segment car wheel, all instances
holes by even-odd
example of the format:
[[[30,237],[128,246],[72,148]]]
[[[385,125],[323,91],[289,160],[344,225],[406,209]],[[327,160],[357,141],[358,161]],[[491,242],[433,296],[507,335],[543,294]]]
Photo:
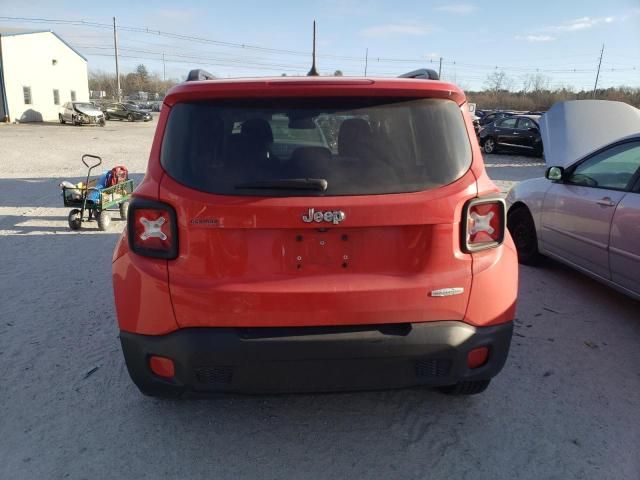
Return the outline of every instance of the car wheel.
[[[74,209],[69,212],[68,219],[69,228],[72,230],[79,230],[81,227],[81,210],[77,209]]]
[[[124,201],[119,205],[120,217],[122,220],[126,220],[128,217],[128,215],[129,201]]]
[[[491,382],[490,378],[486,380],[470,381],[465,381],[459,382],[453,385],[441,387],[439,389],[441,392],[450,395],[471,395],[478,394],[484,392]]]
[[[64,124],[66,123],[62,114],[59,114],[59,120],[60,124]]]
[[[101,231],[106,231],[109,227],[111,222],[111,218],[109,214],[105,211],[102,211],[96,214],[97,218],[98,226]]]
[[[161,399],[177,399],[181,397],[184,393],[184,388],[171,385],[163,386],[165,385],[147,385],[143,386],[138,386],[141,393],[146,396]]]
[[[108,113],[104,113],[106,114],[104,116],[105,120],[110,120],[110,115],[109,117]]]
[[[495,140],[491,137],[487,137],[489,138],[486,138],[483,145],[483,149],[485,153],[490,154],[495,153],[496,151],[496,147]]]
[[[541,142],[540,144],[534,147],[534,155],[537,157],[543,157],[543,146]]]
[[[127,120],[130,122],[133,122],[134,120],[134,118],[132,114],[130,114],[127,116]]]
[[[532,266],[539,264],[543,256],[539,253],[538,246],[537,236],[533,219],[529,211],[526,207],[520,206],[509,212],[507,221],[507,225],[515,244],[518,256],[519,263]]]

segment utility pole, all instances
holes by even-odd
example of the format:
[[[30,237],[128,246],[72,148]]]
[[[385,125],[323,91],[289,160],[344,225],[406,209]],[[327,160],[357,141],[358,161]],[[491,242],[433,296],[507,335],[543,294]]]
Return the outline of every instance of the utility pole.
[[[440,56],[439,62],[439,66],[438,75],[439,79],[441,79],[442,63],[443,58],[441,57]]]
[[[115,56],[116,78],[116,83],[117,87],[116,96],[118,102],[122,101],[121,100],[121,90],[119,72],[118,57],[117,36],[116,23],[116,19],[117,18],[113,17],[113,26],[114,46]]]
[[[604,49],[604,42],[601,51],[601,55],[600,55],[598,67],[592,97],[595,98],[599,76],[603,55]]]
[[[365,77],[367,76],[368,62],[368,48],[366,48],[365,57],[364,75]]]
[[[163,69],[163,81],[166,81],[166,71],[165,58],[165,54],[163,51],[162,55]]]

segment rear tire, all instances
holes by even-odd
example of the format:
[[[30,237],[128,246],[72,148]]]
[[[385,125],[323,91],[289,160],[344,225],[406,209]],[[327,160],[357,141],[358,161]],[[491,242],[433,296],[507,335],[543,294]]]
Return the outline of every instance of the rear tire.
[[[491,382],[491,378],[486,380],[468,381],[464,381],[456,383],[457,384],[441,387],[439,389],[440,391],[448,395],[473,395],[481,393],[485,391]]]
[[[69,228],[72,230],[79,230],[81,227],[81,215],[80,217],[81,211],[78,209],[74,209],[69,212],[68,219]]]
[[[126,202],[123,202],[119,205],[120,217],[123,220],[127,220],[128,216],[129,201],[124,201]]]
[[[108,113],[104,113],[106,114],[104,116],[105,120],[110,120],[110,117]]]
[[[507,222],[507,226],[512,236],[518,255],[518,261],[522,264],[532,266],[538,265],[543,258],[538,249],[538,244],[534,221],[528,209],[522,205],[509,212]]]
[[[61,114],[59,114],[59,120],[60,124],[64,124],[67,122],[64,119],[63,115]]]
[[[150,397],[164,399],[177,399],[181,397],[184,393],[184,389],[179,387],[170,386],[154,385],[149,385],[142,387],[138,385],[140,392],[144,395]]]
[[[127,120],[130,122],[133,122],[134,120],[134,118],[132,114],[130,114],[127,116]]]
[[[491,154],[496,153],[497,149],[496,147],[495,140],[491,137],[487,137],[483,143],[483,147],[484,153],[489,154]]]
[[[105,211],[102,211],[96,214],[97,218],[98,226],[101,231],[106,231],[109,227],[111,222],[111,218],[109,214]]]
[[[534,147],[534,156],[539,157],[539,158],[543,157],[543,146],[541,142],[538,146]]]

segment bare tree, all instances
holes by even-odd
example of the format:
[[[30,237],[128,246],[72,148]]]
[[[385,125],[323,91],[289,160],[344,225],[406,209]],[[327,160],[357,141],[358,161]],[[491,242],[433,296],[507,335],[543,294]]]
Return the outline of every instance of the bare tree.
[[[511,78],[502,70],[500,71],[496,70],[487,76],[487,78],[485,81],[485,89],[496,94],[496,95],[501,92],[510,90],[513,84]]]
[[[531,74],[531,84],[533,92],[540,92],[549,90],[550,82],[550,78],[542,73]]]
[[[531,75],[529,74],[525,74],[521,77],[522,85],[521,91],[522,95],[526,95],[532,88],[532,82]]]
[[[148,72],[145,66],[144,71],[138,67],[134,72],[126,73],[121,73],[120,78],[121,88],[125,95],[134,95],[141,91],[147,92],[153,97],[163,98],[167,91],[172,87],[179,82],[175,79],[161,80],[159,74]],[[115,99],[116,86],[115,75],[98,70],[89,72],[89,88],[93,91],[104,91],[107,98]],[[142,77],[145,81],[140,81]]]

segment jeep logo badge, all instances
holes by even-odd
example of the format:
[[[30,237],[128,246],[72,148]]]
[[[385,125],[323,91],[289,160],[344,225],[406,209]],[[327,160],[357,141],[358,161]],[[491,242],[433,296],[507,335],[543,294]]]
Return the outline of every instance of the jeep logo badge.
[[[302,215],[302,220],[306,223],[316,222],[317,223],[325,222],[332,223],[336,225],[345,220],[346,216],[343,211],[317,211],[313,208],[309,208],[308,213]]]

